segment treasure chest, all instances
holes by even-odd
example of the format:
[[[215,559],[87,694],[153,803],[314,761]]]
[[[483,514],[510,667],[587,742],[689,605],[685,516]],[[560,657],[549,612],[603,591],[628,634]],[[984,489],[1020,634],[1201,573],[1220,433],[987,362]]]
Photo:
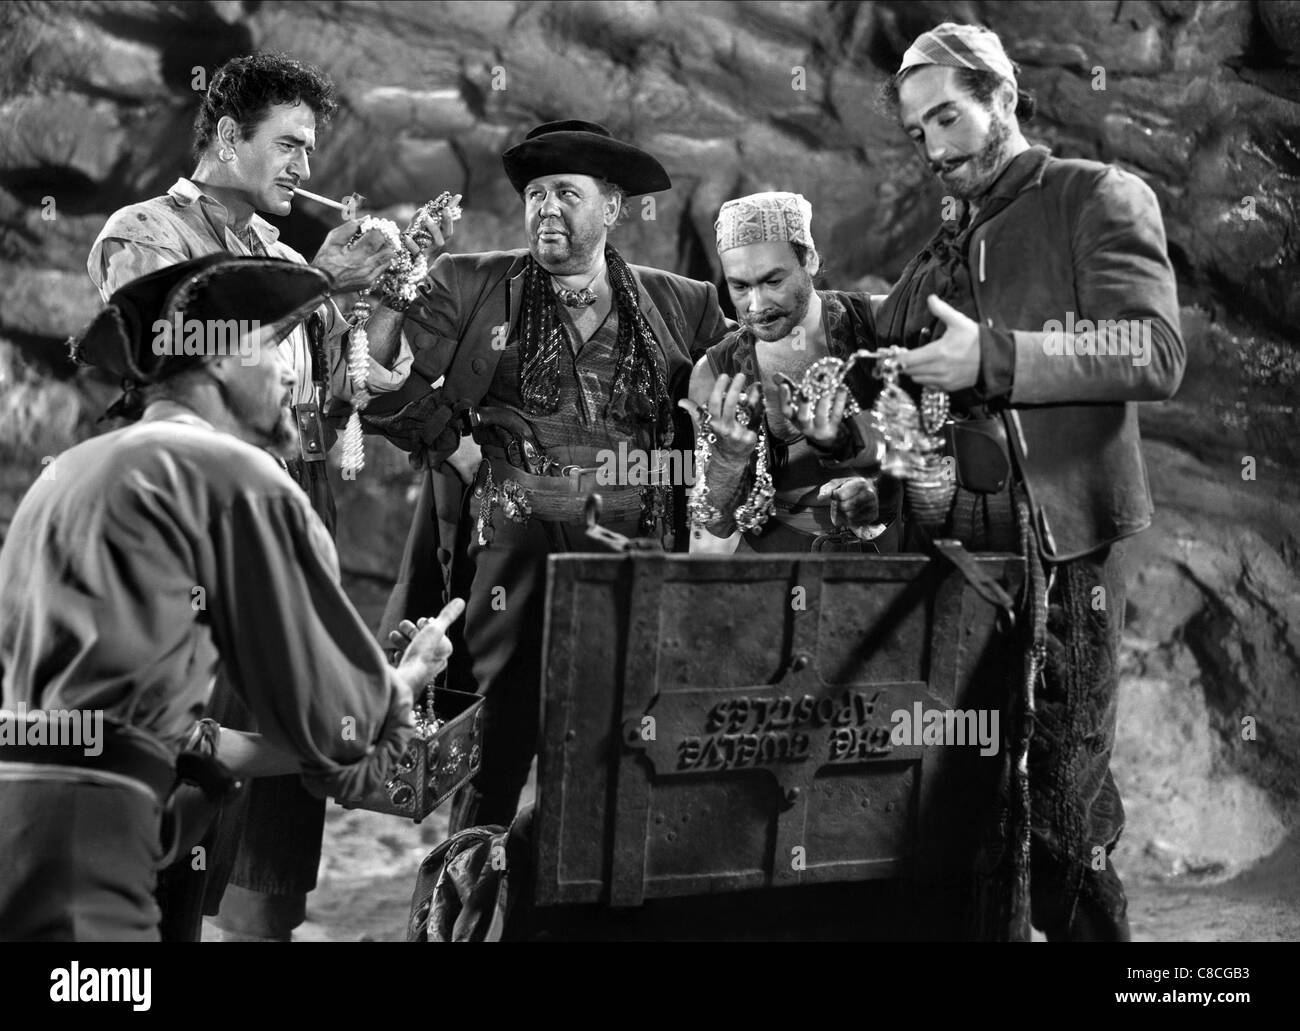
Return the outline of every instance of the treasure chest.
[[[481,760],[482,718],[482,696],[438,687],[425,692],[416,708],[416,734],[386,783],[361,799],[338,800],[342,806],[398,815],[420,822],[478,772]]]
[[[541,739],[534,834],[535,902],[541,907],[589,903],[635,907],[650,899],[891,878],[922,884],[953,883],[971,874],[1007,768],[1007,743],[1014,722],[1006,704],[1020,666],[1004,608],[989,599],[992,582],[1014,599],[1024,580],[1024,559],[1010,554],[962,555],[960,564],[923,556],[816,555],[694,556],[651,554],[550,557]]]

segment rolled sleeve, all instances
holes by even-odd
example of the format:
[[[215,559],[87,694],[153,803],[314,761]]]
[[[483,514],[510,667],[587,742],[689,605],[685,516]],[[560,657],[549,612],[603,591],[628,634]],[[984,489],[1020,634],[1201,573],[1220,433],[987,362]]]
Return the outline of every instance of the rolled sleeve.
[[[368,380],[368,389],[373,394],[388,393],[400,389],[409,377],[413,363],[413,352],[403,329],[399,341],[398,352],[391,369],[386,368],[372,357],[370,361]]]
[[[249,707],[265,737],[300,758],[304,784],[316,794],[356,798],[383,783],[414,733],[409,694],[341,589],[336,554],[326,530],[304,499],[289,491],[268,497],[245,494],[214,520],[215,588],[207,595],[214,635],[235,690]]]

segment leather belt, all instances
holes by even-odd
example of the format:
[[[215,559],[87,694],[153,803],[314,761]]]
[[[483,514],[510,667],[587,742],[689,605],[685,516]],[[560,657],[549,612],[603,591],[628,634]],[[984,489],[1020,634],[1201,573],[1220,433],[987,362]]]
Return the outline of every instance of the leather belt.
[[[564,475],[541,476],[529,473],[512,466],[502,458],[487,456],[486,460],[497,488],[506,481],[512,481],[526,492],[532,516],[545,520],[571,522],[585,520],[585,502],[591,493],[601,494],[603,511],[609,516],[620,518],[640,513],[643,505],[642,487],[599,484],[596,478],[597,468],[566,467],[567,471]]]
[[[598,468],[565,466],[559,474],[542,476],[529,473],[511,465],[502,458],[489,456],[487,460],[491,465],[493,477],[499,482],[505,479],[513,480],[530,491],[543,494],[556,494],[580,496],[584,499],[589,493],[614,494],[621,491],[636,491],[640,489],[599,483],[597,479]]]
[[[131,778],[146,785],[163,804],[168,797],[176,780],[175,759],[159,754],[158,745],[152,745],[138,735],[106,721],[100,743],[102,749],[98,755],[87,755],[85,746],[38,744],[0,744],[0,762],[29,764],[35,767],[50,766],[73,767],[112,773]],[[19,718],[12,714],[0,714],[0,720],[16,725]],[[20,736],[15,725],[4,736],[12,739]],[[80,710],[72,711],[80,718]],[[27,719],[29,729],[33,720]]]

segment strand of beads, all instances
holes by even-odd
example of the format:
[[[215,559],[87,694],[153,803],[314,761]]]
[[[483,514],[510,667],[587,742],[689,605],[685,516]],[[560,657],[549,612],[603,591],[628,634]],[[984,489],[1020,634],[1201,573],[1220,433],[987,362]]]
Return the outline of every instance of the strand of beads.
[[[364,323],[371,316],[372,306],[362,298],[354,303],[347,320],[351,328],[347,362],[349,378],[353,385],[352,411],[342,434],[340,462],[344,477],[351,480],[364,466],[364,442],[359,413],[367,406],[370,399],[368,390],[369,354],[369,343]]]
[[[362,220],[350,243],[354,243],[371,230],[379,231],[394,249],[395,257],[367,292],[380,298],[385,305],[397,311],[405,312],[418,295],[420,287],[428,274],[427,260],[422,251],[434,239],[423,223],[439,220],[447,213],[453,222],[462,217],[461,209],[452,195],[445,191],[419,209],[413,223],[417,228],[411,236],[422,252],[413,256],[403,242],[396,224],[390,220],[368,215]],[[364,466],[364,444],[359,413],[369,404],[368,380],[370,356],[365,324],[374,309],[364,295],[353,306],[347,320],[351,328],[347,358],[348,374],[353,390],[352,411],[344,430],[342,445],[341,464],[345,478],[353,478]]]
[[[847,362],[835,357],[826,357],[817,360],[805,370],[797,389],[795,399],[796,403],[809,402],[814,408],[826,396],[833,398],[844,385],[848,373],[856,359],[856,353]],[[846,417],[856,414],[860,411],[860,407],[854,397],[848,396],[844,413]]]
[[[352,410],[344,430],[341,445],[341,468],[346,479],[353,479],[364,467],[364,442],[359,413],[369,404],[368,378],[370,357],[368,335],[364,326],[374,309],[364,294],[353,305],[347,319],[350,329],[347,359],[348,375],[353,389]],[[402,243],[397,225],[389,220],[367,215],[361,222],[351,242],[354,243],[369,231],[378,230],[396,250],[396,256],[385,271],[367,291],[382,297],[390,304],[395,300],[400,304],[408,284],[412,300],[419,283],[427,273],[427,266],[422,255],[416,261]]]
[[[759,529],[764,525],[772,511],[775,492],[769,467],[766,422],[760,411],[758,417],[755,478],[753,486],[746,500],[736,509],[733,517],[739,530],[746,532]],[[721,517],[721,513],[708,499],[707,471],[717,437],[711,426],[711,416],[707,409],[700,409],[701,423],[695,450],[695,482],[688,505],[688,517],[694,526],[704,528]],[[750,420],[748,405],[737,410],[737,421],[742,425],[748,425]]]

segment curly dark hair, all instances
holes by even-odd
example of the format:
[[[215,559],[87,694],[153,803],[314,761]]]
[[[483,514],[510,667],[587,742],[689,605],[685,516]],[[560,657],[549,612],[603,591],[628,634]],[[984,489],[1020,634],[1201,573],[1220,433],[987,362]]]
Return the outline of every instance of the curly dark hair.
[[[989,107],[1002,78],[994,73],[977,69],[957,68],[957,79],[961,88],[982,106]],[[901,73],[892,76],[883,83],[879,91],[878,106],[888,116],[897,120],[899,111],[899,87],[902,81],[919,66],[914,66]],[[1021,123],[1027,122],[1033,118],[1036,108],[1036,100],[1033,94],[1018,88],[1015,115]],[[1021,70],[1020,66],[1012,61],[1012,67],[1018,78]]]
[[[217,123],[222,116],[231,116],[239,125],[241,133],[246,139],[254,133],[273,105],[304,103],[312,109],[320,126],[327,123],[337,109],[336,93],[332,82],[316,68],[281,53],[258,53],[225,62],[214,74],[195,121],[192,153],[197,162],[216,136]]]

